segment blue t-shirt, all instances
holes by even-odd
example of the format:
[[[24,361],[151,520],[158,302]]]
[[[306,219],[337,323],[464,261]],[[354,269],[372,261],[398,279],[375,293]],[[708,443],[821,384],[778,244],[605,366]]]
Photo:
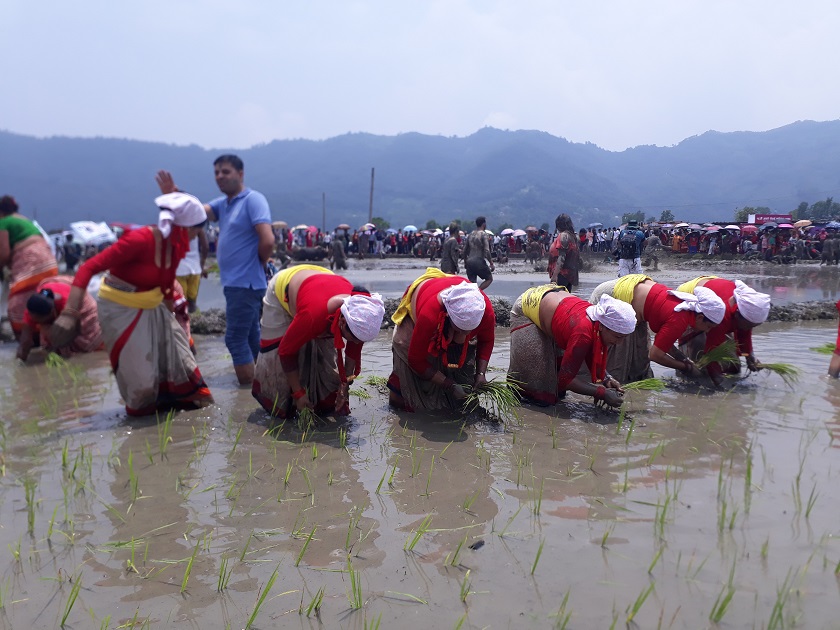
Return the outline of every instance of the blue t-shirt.
[[[217,246],[217,260],[219,267],[222,286],[258,289],[265,289],[267,284],[264,266],[259,257],[259,237],[254,226],[262,223],[271,224],[271,218],[269,206],[265,196],[258,192],[246,188],[229,202],[227,197],[219,197],[209,202],[219,222],[219,234]]]

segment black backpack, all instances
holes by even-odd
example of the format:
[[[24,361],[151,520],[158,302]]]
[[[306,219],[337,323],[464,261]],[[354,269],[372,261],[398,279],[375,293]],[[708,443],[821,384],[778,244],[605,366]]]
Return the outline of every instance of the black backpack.
[[[619,240],[619,248],[620,258],[625,259],[634,259],[637,255],[637,239],[636,237],[637,231],[632,229],[625,229],[621,234]]]

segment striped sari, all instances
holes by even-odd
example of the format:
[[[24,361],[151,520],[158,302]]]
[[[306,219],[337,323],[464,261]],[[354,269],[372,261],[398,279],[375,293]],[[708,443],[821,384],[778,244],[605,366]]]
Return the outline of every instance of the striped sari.
[[[57,262],[46,240],[42,238],[31,237],[17,244],[12,251],[10,286],[8,302],[8,315],[12,328],[16,335],[22,330],[27,300],[36,290],[38,285],[41,281],[58,275],[58,267]]]

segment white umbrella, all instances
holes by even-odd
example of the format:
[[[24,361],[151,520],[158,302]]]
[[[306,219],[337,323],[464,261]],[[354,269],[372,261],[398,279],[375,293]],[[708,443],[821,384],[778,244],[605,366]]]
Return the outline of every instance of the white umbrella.
[[[308,229],[309,226],[305,224],[301,224],[292,228],[292,230],[299,230],[304,229],[302,230]]]
[[[524,230],[520,229],[518,229],[513,231],[512,236],[517,237],[526,236],[527,234]]]
[[[503,236],[512,235],[514,231],[514,230],[510,228],[506,228],[500,232],[500,235]]]
[[[740,230],[740,227],[736,225],[732,224],[728,225],[726,225],[724,229]]]
[[[376,225],[371,223],[367,223],[360,228],[362,230],[371,230],[376,229]]]
[[[431,233],[434,235],[438,235],[443,234],[443,230],[439,229],[441,228],[437,228]]]
[[[674,228],[678,228],[689,227],[689,224],[687,223],[679,223],[675,225],[674,224]]]
[[[494,235],[494,233],[488,229],[485,229],[484,232],[490,235]]]
[[[407,225],[403,228],[403,232],[417,232],[418,230],[416,226],[412,225]]]

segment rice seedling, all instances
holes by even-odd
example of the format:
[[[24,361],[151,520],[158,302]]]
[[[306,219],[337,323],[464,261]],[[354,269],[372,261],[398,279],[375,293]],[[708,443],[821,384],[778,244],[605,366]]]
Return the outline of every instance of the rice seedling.
[[[601,539],[601,548],[607,548],[607,542],[613,531],[615,527],[615,523],[611,522],[609,526],[606,529]]]
[[[701,369],[708,367],[712,363],[717,363],[724,367],[731,365],[736,365],[740,363],[740,359],[737,355],[737,346],[735,341],[731,339],[727,340],[702,355],[694,364]]]
[[[836,343],[826,343],[822,345],[817,347],[811,347],[810,350],[821,354],[829,355],[833,354],[836,347]]]
[[[317,528],[317,525],[312,527],[312,529],[307,537],[301,550],[296,559],[294,566],[298,567],[308,547],[314,536],[314,534]]]
[[[805,518],[808,519],[813,508],[820,494],[816,492],[816,483],[815,483],[809,496],[806,507],[805,514]]]
[[[217,584],[217,592],[221,593],[226,590],[232,573],[233,567],[229,565],[228,557],[222,556],[219,571],[219,576]]]
[[[350,590],[347,595],[350,605],[353,610],[358,610],[364,606],[364,602],[360,577],[360,571],[353,569],[350,558],[348,556],[347,563],[347,567],[350,583]]]
[[[377,617],[368,622],[366,615],[365,616],[363,624],[363,630],[379,630],[381,624],[382,612]]]
[[[10,585],[10,580],[6,578],[0,585],[0,610],[4,610],[5,608],[8,597],[8,593]]]
[[[464,603],[466,603],[466,599],[471,592],[470,590],[471,584],[470,576],[472,570],[468,569],[465,574],[463,579],[460,583],[460,600]]]
[[[347,430],[341,427],[338,432],[339,442],[339,448],[347,450]]]
[[[197,542],[191,555],[187,562],[187,565],[184,572],[180,589],[180,593],[183,594],[187,587],[188,581],[191,574],[192,567],[200,545],[200,542]]]
[[[159,446],[159,454],[162,460],[166,456],[166,452],[169,444],[173,441],[171,434],[174,416],[174,410],[170,410],[165,417],[163,423],[160,422],[160,417],[157,418],[157,422]]]
[[[81,573],[73,577],[71,581],[73,584],[67,600],[62,618],[61,617],[60,627],[65,627],[67,619],[69,616],[78,597],[82,584]]]
[[[131,501],[135,502],[139,494],[138,479],[133,467],[133,451],[129,449],[129,453],[127,462],[129,478],[129,485],[131,492]]]
[[[471,514],[471,508],[478,496],[481,490],[477,490],[471,495],[467,495],[464,500],[462,504],[463,509],[467,512]]]
[[[653,391],[660,392],[665,389],[666,385],[664,380],[657,378],[650,378],[628,383],[622,385],[622,388],[627,391]]]
[[[279,564],[278,564],[262,589],[260,590],[256,604],[245,626],[246,630],[250,629],[252,626],[273,585],[277,578],[279,569]]]
[[[521,399],[521,383],[508,378],[499,380],[492,379],[475,389],[468,385],[464,385],[467,395],[462,407],[467,414],[479,408],[484,409],[490,419],[502,422],[519,419],[517,410]]]
[[[792,387],[799,379],[801,372],[798,368],[788,363],[776,362],[778,363],[759,363],[759,368],[776,374],[781,377],[785,384]]]
[[[761,558],[766,561],[769,553],[769,547],[770,541],[768,536],[762,544],[760,552]]]
[[[709,620],[716,624],[719,624],[726,613],[729,605],[736,591],[731,585],[727,584],[722,589],[715,601],[709,616]]]
[[[386,467],[380,480],[375,491],[375,494],[380,494],[380,491],[383,484],[388,473],[388,468]]]
[[[767,624],[767,630],[774,630],[777,628],[783,628],[786,626],[784,612],[793,584],[793,569],[789,568],[788,572],[783,582],[777,589],[777,596]]]
[[[545,538],[543,538],[540,543],[533,563],[531,569],[531,575],[533,576],[539,562],[543,549],[545,541]]]
[[[648,574],[651,574],[653,570],[659,561],[661,557],[664,550],[664,545],[660,544],[648,568]]]
[[[345,550],[349,552],[351,547],[350,541],[353,533],[358,526],[362,516],[362,511],[357,509],[355,505],[350,511],[350,521],[349,521],[345,544]]]
[[[373,396],[366,390],[361,388],[356,388],[348,390],[348,394],[355,396],[363,400],[369,399]]]
[[[647,588],[642,590],[633,603],[626,610],[627,613],[626,622],[629,626],[640,610],[648,597],[653,590],[655,584],[651,583]]]
[[[570,594],[570,588],[566,593],[556,614],[557,619],[554,626],[558,630],[565,630],[571,618],[571,611],[567,612],[566,610]]]
[[[300,469],[305,482],[309,491],[309,494],[312,506],[316,505],[315,504],[315,495],[313,486],[307,469],[301,466],[300,465]]]
[[[35,514],[35,493],[37,486],[37,482],[33,477],[25,476],[22,481],[24,489],[27,514],[27,520],[28,532],[31,536],[34,532]]]
[[[541,511],[541,505],[543,496],[544,484],[544,477],[540,481],[539,489],[536,488],[536,484],[534,484],[533,488],[529,490],[529,494],[532,494],[532,511],[535,516],[539,516]]]
[[[448,565],[454,567],[459,564],[460,554],[463,547],[466,543],[468,534],[465,534],[464,538],[459,542],[452,554],[448,554],[444,562],[444,566]]]
[[[429,472],[427,476],[427,479],[425,491],[421,496],[426,496],[426,497],[430,496],[430,485],[434,468],[435,460],[435,455],[432,455],[432,457]]]
[[[305,408],[298,411],[296,418],[298,428],[303,434],[302,442],[308,432],[324,421],[310,408]]]
[[[286,472],[284,476],[284,486],[288,486],[290,477],[293,469],[293,465],[290,461],[287,465]]]
[[[255,532],[251,531],[243,549],[239,559],[241,563],[243,561],[244,561],[245,556],[247,553],[250,543],[250,542],[253,537],[254,533]]]
[[[313,461],[317,459],[318,457],[318,451],[317,444],[313,443],[311,448],[312,458]]]
[[[404,546],[404,550],[410,552],[414,550],[414,548],[428,530],[432,520],[432,515],[428,514],[422,521],[417,530],[412,530]]]
[[[316,593],[305,610],[305,613],[308,618],[314,611],[316,615],[318,615],[323,601],[325,591],[325,587],[322,586]],[[303,610],[302,605],[300,610],[301,614]]]

